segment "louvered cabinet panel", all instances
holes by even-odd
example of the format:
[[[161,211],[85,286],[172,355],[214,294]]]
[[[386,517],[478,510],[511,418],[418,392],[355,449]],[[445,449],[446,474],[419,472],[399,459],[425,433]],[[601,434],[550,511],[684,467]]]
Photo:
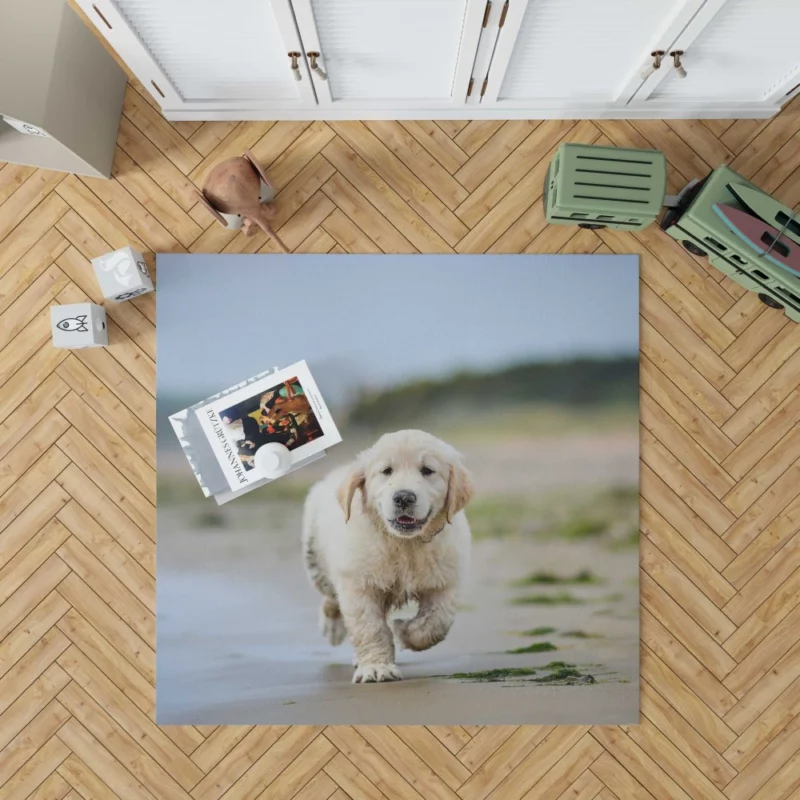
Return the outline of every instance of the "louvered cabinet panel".
[[[780,101],[800,83],[800,0],[727,0],[692,41],[682,44],[680,40],[674,46],[685,50],[682,60],[687,74],[682,80],[674,69],[670,69],[649,96],[649,102],[676,103],[687,100],[713,103],[728,100],[739,102],[760,102],[774,98]]]
[[[474,56],[486,0],[336,0],[293,0],[292,5],[305,52],[319,52],[319,65],[327,76],[327,81],[317,73],[312,77],[319,104],[367,106],[378,103],[392,108],[400,104],[450,104],[456,96],[463,103],[471,64]]]
[[[116,0],[118,7],[133,29],[147,45],[154,58],[182,96],[188,100],[209,98],[290,100],[296,96],[296,89],[290,72],[287,68],[288,60],[270,5],[262,0],[194,0],[190,6],[179,0]]]
[[[305,85],[295,79],[287,53],[300,49],[289,0],[121,0],[76,0],[143,83],[165,107],[213,106],[216,102],[229,107],[288,106],[315,102],[307,75]]]
[[[614,100],[631,71],[645,63],[654,36],[682,12],[684,4],[679,1],[647,0],[529,0],[497,96],[499,100],[525,101],[576,100],[599,103]],[[501,78],[490,71],[490,82]]]
[[[162,108],[167,119],[263,119],[632,118],[767,117],[800,92],[800,0],[74,0]],[[682,49],[687,78],[680,79],[668,53]],[[665,53],[660,69],[652,69],[654,50]]]

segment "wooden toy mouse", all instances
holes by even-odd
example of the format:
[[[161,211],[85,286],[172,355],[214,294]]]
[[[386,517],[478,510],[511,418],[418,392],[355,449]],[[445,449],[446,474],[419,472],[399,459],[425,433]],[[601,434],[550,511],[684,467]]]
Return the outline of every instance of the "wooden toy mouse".
[[[285,254],[290,251],[271,226],[270,219],[274,217],[276,212],[274,205],[266,201],[274,198],[274,191],[265,173],[251,153],[247,149],[243,156],[226,159],[213,168],[206,179],[200,198],[208,210],[223,226],[233,229],[242,227],[246,236],[252,236],[259,227],[267,233]]]

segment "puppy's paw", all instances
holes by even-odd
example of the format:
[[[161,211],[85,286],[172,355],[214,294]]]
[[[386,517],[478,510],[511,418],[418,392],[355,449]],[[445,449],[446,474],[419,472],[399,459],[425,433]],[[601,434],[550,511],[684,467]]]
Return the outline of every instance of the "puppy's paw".
[[[345,640],[347,633],[343,617],[341,614],[334,616],[327,616],[324,612],[320,616],[320,629],[323,636],[331,646],[338,646]]]
[[[393,633],[402,648],[414,651],[420,651],[428,649],[443,640],[446,636],[450,626],[441,623],[433,624],[428,620],[421,620],[417,618],[407,620],[394,620],[392,624]]]
[[[353,677],[353,683],[359,683],[380,682],[401,680],[402,676],[396,665],[391,663],[375,663],[360,665],[356,667]]]

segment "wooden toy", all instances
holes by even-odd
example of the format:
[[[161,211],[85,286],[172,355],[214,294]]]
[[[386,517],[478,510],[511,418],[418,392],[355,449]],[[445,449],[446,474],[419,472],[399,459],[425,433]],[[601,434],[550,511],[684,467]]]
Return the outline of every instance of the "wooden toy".
[[[594,229],[606,227],[625,230],[640,230],[655,221],[664,204],[666,188],[666,159],[661,151],[651,151],[566,143],[560,146],[548,169],[544,187],[544,204],[548,223],[576,224],[580,227]]]
[[[781,232],[757,217],[728,205],[722,204],[714,204],[713,209],[733,232],[742,239],[760,255],[768,259],[774,264],[800,277],[800,245],[782,235]]]
[[[200,199],[215,219],[229,229],[243,228],[245,236],[252,236],[259,227],[272,238],[284,254],[290,252],[271,226],[270,221],[277,211],[270,201],[274,199],[274,191],[265,173],[249,150],[243,156],[227,159],[214,167],[207,177]]]
[[[97,280],[104,298],[116,301],[123,301],[153,291],[154,287],[145,261],[142,255],[131,247],[125,247],[93,259],[92,262]]]
[[[50,311],[53,346],[58,348],[77,349],[88,347],[106,346],[108,342],[106,319],[106,312],[104,308],[89,302],[75,304],[50,306]]]

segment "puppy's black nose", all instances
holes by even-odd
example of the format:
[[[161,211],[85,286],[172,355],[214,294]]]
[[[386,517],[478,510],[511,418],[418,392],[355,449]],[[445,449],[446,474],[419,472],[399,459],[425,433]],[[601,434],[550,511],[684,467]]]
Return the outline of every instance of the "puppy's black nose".
[[[416,494],[414,492],[406,490],[399,490],[393,494],[393,501],[395,505],[400,508],[407,508],[411,506],[416,502],[417,498]]]

